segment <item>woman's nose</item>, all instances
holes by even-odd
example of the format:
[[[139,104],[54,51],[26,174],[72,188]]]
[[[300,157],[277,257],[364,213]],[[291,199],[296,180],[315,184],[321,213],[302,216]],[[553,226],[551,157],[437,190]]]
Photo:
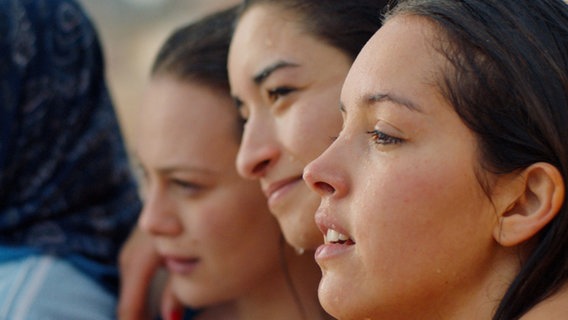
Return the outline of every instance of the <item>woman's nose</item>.
[[[183,230],[176,211],[175,206],[172,201],[168,196],[163,194],[163,191],[156,190],[156,187],[148,191],[145,196],[143,208],[138,221],[139,227],[144,231],[156,236],[178,236]]]
[[[317,158],[307,165],[304,170],[303,178],[307,184],[311,189],[319,194],[322,198],[330,196],[341,196],[347,192],[347,181],[348,181],[345,169],[339,159],[340,154],[338,153],[337,140],[332,145]]]
[[[238,172],[242,177],[250,179],[258,179],[266,175],[272,166],[277,162],[280,157],[281,153],[278,141],[275,138],[270,124],[265,121],[250,119],[245,126],[236,162]]]

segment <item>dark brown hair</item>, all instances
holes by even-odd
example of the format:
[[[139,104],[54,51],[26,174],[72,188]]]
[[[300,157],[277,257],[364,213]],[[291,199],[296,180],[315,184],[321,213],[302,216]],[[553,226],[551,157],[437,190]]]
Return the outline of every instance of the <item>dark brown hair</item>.
[[[353,60],[364,45],[378,29],[381,25],[383,9],[389,0],[244,0],[240,9],[241,15],[250,8],[257,5],[270,5],[277,6],[285,10],[289,10],[297,14],[300,24],[309,34],[342,51]]]
[[[176,30],[170,35],[160,49],[156,57],[151,70],[151,77],[164,76],[170,76],[185,82],[192,82],[217,91],[222,95],[230,96],[230,88],[228,79],[227,64],[228,51],[232,35],[232,28],[237,15],[237,5],[211,14]],[[242,134],[243,122],[236,114],[235,118],[236,136],[239,142]]]
[[[510,173],[538,162],[550,163],[560,171],[565,182],[568,182],[568,5],[561,0],[401,0],[388,16],[407,14],[424,17],[435,23],[441,32],[443,40],[433,44],[450,62],[452,70],[443,70],[439,85],[442,92],[464,122],[477,136],[482,167],[496,174]],[[568,280],[568,209],[565,203],[553,221],[536,236],[534,248],[521,263],[521,268],[499,305],[493,319],[506,320],[517,319],[537,304],[557,291]]]
[[[232,35],[232,27],[237,14],[237,7],[232,7],[206,16],[197,21],[176,30],[165,42],[158,53],[151,70],[151,76],[164,75],[164,74],[174,76],[181,80],[194,80],[198,83],[216,88],[228,93],[229,89],[228,75],[226,67],[228,51]]]

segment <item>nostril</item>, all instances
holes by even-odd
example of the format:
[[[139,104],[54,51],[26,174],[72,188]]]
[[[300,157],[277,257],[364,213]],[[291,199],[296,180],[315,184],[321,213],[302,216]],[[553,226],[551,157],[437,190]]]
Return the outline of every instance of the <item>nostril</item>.
[[[335,193],[335,188],[329,184],[324,182],[316,182],[314,185],[315,189],[321,192],[322,193],[326,193],[331,194]]]
[[[253,175],[258,176],[263,175],[270,163],[270,160],[265,160],[261,162],[254,166],[252,173]]]

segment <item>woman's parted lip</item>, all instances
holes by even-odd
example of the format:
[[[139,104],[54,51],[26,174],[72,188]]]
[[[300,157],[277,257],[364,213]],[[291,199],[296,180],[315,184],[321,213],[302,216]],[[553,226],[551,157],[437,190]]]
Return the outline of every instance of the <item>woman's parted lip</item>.
[[[265,188],[265,186],[264,185],[262,189],[265,195],[268,199],[276,192],[280,189],[291,183],[298,182],[296,181],[303,180],[301,175],[297,176],[296,176],[280,180],[273,183],[268,183]]]
[[[338,240],[342,242],[346,240],[348,244],[355,244],[355,241],[351,237],[347,231],[330,215],[320,206],[316,212],[315,217],[315,221],[320,231],[324,237],[324,243],[328,243],[329,239],[328,238],[332,232],[334,237],[339,237]]]
[[[198,263],[199,263],[200,259],[196,257],[190,257],[170,256],[166,255],[162,256],[163,262],[167,269],[173,272],[182,273],[186,273]]]
[[[320,206],[317,211],[315,217],[316,223],[324,237],[324,244],[320,245],[316,250],[314,257],[316,261],[320,266],[327,261],[341,257],[347,254],[353,250],[355,242],[348,234],[346,230],[339,224],[337,219],[335,218]]]

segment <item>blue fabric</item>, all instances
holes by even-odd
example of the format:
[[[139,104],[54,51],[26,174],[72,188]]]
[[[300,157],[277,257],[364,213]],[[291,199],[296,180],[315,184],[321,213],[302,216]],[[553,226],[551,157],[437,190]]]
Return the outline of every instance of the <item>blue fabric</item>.
[[[194,310],[187,308],[185,310],[184,308],[182,320],[190,320],[194,319],[199,315],[199,311]],[[154,320],[167,320],[169,319],[165,319],[160,316],[159,316]]]
[[[24,247],[12,247],[0,246],[0,264],[24,258],[31,255],[39,254],[40,250],[36,248]]]
[[[115,266],[103,264],[76,254],[74,255],[70,255],[63,257],[58,257],[58,259],[64,259],[80,271],[84,273],[98,282],[104,285],[118,277],[118,271]],[[41,249],[29,247],[14,247],[0,246],[0,268],[2,264],[9,263],[35,255],[37,256],[42,255]],[[110,290],[115,288],[106,288]],[[114,295],[117,292],[113,292]]]
[[[39,249],[44,254],[54,254],[60,257],[81,257],[98,264],[116,268],[118,250],[134,225],[141,207],[112,104],[105,82],[104,67],[101,49],[93,26],[82,9],[73,0],[0,0],[0,245]],[[72,261],[80,267],[82,259]]]
[[[183,320],[190,320],[195,318],[200,313],[197,311],[189,309],[185,309],[184,312]]]
[[[51,320],[70,319],[93,320],[106,320],[115,319],[116,297],[105,289],[92,278],[82,272],[66,259],[51,255],[32,254],[25,257],[4,262],[0,264],[0,320],[31,320],[38,319]]]

